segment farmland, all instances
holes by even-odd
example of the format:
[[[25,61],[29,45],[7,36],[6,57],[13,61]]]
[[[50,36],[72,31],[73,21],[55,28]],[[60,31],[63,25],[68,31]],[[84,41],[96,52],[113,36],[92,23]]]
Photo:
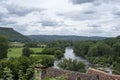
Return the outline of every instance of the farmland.
[[[24,48],[9,48],[7,56],[10,57],[20,57],[22,54],[22,49]],[[36,53],[36,52],[40,52],[44,49],[42,48],[29,48],[32,50]]]

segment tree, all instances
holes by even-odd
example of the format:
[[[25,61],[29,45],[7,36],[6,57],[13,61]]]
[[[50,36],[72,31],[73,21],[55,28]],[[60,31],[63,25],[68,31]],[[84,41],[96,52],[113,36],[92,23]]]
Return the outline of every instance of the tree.
[[[88,56],[93,56],[91,57],[98,56],[108,56],[112,54],[113,52],[112,48],[110,46],[103,42],[97,42],[96,44],[92,45],[92,48],[91,46],[88,52]]]
[[[59,67],[64,69],[74,71],[85,72],[85,64],[83,62],[79,61],[75,60],[77,59],[73,60],[69,58],[70,59],[63,59],[63,61],[61,61],[58,65]]]
[[[90,47],[93,43],[94,42],[88,41],[81,41],[79,42],[75,42],[74,47],[74,51],[77,56],[79,56],[86,57],[84,56],[88,54],[88,51]]]
[[[7,39],[3,36],[0,36],[0,59],[6,58],[7,56],[8,47],[8,43]]]
[[[117,56],[120,56],[120,42],[116,42],[113,46],[113,47],[115,54],[113,55]]]
[[[54,54],[57,59],[61,59],[64,55],[62,51],[60,50],[56,50],[54,53]]]
[[[22,52],[22,56],[24,56],[29,57],[31,53],[31,51],[28,47],[24,47],[26,48],[23,48]]]
[[[4,70],[4,80],[13,80],[13,78],[12,71],[7,67],[5,67]]]
[[[49,67],[53,66],[54,60],[55,60],[54,57],[50,56],[44,56],[40,58],[42,59],[41,64],[45,66],[45,67]]]

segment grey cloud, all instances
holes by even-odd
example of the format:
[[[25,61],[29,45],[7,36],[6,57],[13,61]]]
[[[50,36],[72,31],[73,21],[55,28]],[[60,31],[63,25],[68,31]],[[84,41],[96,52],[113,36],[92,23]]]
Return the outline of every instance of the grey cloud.
[[[94,28],[93,28],[87,32],[91,33],[102,33],[104,32],[100,29],[96,27]]]
[[[64,16],[65,18],[69,18],[69,19],[78,21],[81,20],[92,20],[100,18],[99,17],[94,15],[95,12],[89,11],[90,12],[85,11],[87,12],[74,11],[73,11],[72,12],[62,13],[61,13],[57,16]]]
[[[101,27],[101,25],[95,24],[92,24],[88,25],[88,27]]]
[[[96,1],[94,0],[69,0],[74,4],[78,4],[89,3]]]
[[[16,25],[18,23],[14,21],[8,21],[2,18],[1,20],[0,18],[0,24],[1,26],[5,26]]]
[[[120,11],[115,11],[114,10],[113,15],[120,16]]]
[[[28,8],[15,5],[4,5],[4,6],[8,11],[10,16],[11,15],[24,16],[32,12],[37,11],[41,12],[42,11],[46,9],[44,9],[40,8],[42,9],[38,8]]]
[[[44,20],[40,22],[42,25],[43,26],[57,26],[58,24],[58,22],[54,21],[50,20],[52,21],[48,20]]]
[[[93,14],[97,12],[90,10],[92,11],[85,11],[82,13],[87,14]]]

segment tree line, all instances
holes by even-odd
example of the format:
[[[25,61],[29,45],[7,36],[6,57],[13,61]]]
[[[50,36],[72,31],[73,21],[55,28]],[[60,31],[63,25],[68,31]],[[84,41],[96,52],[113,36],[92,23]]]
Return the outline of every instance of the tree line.
[[[94,64],[98,64],[102,66],[108,66],[113,68],[113,70],[114,68],[116,72],[114,73],[120,74],[120,36],[119,36],[115,38],[108,38],[104,40],[96,41],[81,41],[75,42],[73,46],[74,46],[74,51],[77,56],[81,56],[87,59],[94,65]]]

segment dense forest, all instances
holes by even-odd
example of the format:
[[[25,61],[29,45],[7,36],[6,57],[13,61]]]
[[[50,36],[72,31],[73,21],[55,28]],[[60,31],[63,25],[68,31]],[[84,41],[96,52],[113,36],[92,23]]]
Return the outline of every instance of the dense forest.
[[[102,67],[106,66],[110,67],[114,69],[114,73],[120,74],[120,36],[119,36],[115,38],[108,38],[104,40],[96,41],[79,41],[74,43],[74,51],[77,56],[81,56],[89,60],[90,62],[90,64],[91,62],[93,66],[97,65],[98,66],[102,66]]]

